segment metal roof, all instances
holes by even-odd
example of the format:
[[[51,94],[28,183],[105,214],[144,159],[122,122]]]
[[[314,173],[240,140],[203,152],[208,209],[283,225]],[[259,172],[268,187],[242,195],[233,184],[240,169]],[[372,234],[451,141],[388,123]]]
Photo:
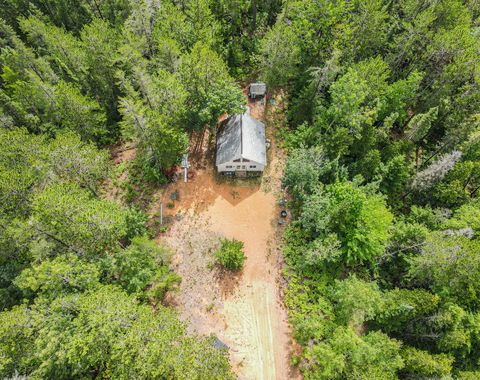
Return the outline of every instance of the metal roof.
[[[233,115],[221,123],[220,127],[217,134],[216,166],[222,164],[241,158],[256,162],[266,166],[265,125],[252,117],[247,113]]]
[[[250,84],[250,89],[249,89],[251,94],[260,95],[264,95],[266,92],[266,84],[263,82],[255,82]]]

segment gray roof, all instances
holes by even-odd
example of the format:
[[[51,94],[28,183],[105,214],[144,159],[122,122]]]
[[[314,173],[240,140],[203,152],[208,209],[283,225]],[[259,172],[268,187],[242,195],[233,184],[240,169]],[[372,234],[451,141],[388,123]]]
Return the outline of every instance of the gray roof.
[[[263,82],[256,82],[250,84],[250,93],[258,95],[264,95],[266,92],[266,84]]]
[[[217,142],[216,165],[226,163],[241,158],[250,160],[266,166],[265,126],[263,123],[255,119],[248,114],[235,114],[222,122],[217,134]]]

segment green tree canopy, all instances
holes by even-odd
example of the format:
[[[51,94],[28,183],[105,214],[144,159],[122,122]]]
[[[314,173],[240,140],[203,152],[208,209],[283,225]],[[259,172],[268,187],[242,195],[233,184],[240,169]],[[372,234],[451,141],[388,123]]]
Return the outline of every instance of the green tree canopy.
[[[88,377],[94,372],[99,376],[118,378],[142,377],[155,378],[201,379],[206,377],[214,379],[231,379],[228,362],[224,351],[216,349],[210,340],[204,338],[197,340],[187,335],[185,327],[176,317],[172,311],[161,306],[154,312],[150,307],[138,304],[137,300],[114,286],[103,286],[94,291],[84,293],[80,295],[59,297],[50,302],[39,301],[30,308],[22,306],[0,314],[0,338],[1,342],[0,373],[7,375],[15,369],[22,373],[37,377],[57,378]]]
[[[478,305],[479,297],[478,279],[480,274],[480,262],[478,259],[479,242],[460,235],[449,236],[442,233],[435,233],[430,235],[425,244],[420,255],[412,258],[412,265],[410,271],[410,275],[436,292],[446,297],[450,298],[461,305],[470,306],[474,306]]]
[[[115,247],[118,241],[126,234],[125,213],[117,204],[95,198],[87,191],[72,183],[56,183],[48,186],[41,192],[36,195],[32,203],[32,215],[29,223],[34,233],[40,237],[52,242],[60,252],[65,251],[71,251],[80,256],[98,254]]]
[[[239,87],[235,83],[228,73],[227,67],[220,57],[206,44],[199,42],[192,48],[191,52],[184,56],[179,70],[179,74],[187,92],[187,118],[188,128],[193,130],[198,129],[202,129],[205,125],[211,128],[216,125],[220,116],[225,113],[230,114],[241,112],[245,102],[244,97]]]
[[[303,205],[300,221],[303,227],[310,231],[313,237],[320,239],[330,232],[336,234],[341,244],[344,262],[349,265],[364,262],[372,262],[383,253],[388,237],[388,231],[393,217],[386,207],[384,199],[381,195],[373,193],[367,188],[359,186],[352,182],[338,182],[318,189]]]

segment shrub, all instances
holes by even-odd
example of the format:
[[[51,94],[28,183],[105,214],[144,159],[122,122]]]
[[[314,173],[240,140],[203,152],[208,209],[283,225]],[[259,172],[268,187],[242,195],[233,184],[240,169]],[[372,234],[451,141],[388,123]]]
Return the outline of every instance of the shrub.
[[[133,207],[127,209],[125,217],[126,217],[126,229],[127,229],[125,237],[129,243],[135,236],[144,236],[147,232],[146,223],[148,218],[145,212],[137,208]]]
[[[221,245],[220,249],[215,252],[215,256],[219,264],[225,268],[232,271],[236,271],[240,270],[243,266],[244,262],[246,258],[243,251],[243,242],[233,239],[232,240],[226,239],[222,239]]]
[[[163,301],[168,291],[176,291],[181,282],[181,277],[174,272],[170,270],[167,266],[161,266],[156,272],[156,273],[152,280],[152,284],[146,292],[146,296],[145,298],[149,299],[152,304],[157,305]]]

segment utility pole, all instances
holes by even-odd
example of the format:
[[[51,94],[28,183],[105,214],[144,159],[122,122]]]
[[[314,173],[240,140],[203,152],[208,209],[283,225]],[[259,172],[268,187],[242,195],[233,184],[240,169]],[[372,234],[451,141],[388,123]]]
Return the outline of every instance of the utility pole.
[[[160,205],[160,224],[163,225],[163,201]]]
[[[188,153],[185,153],[182,158],[182,162],[181,166],[183,167],[184,171],[184,180],[185,184],[187,181],[187,177],[189,165],[188,160]]]

